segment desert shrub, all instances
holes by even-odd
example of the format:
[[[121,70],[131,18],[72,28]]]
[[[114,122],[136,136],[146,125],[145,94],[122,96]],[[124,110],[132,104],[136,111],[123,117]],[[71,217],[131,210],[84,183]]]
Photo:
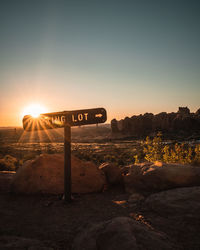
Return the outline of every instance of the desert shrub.
[[[145,154],[143,150],[144,149],[140,149],[135,153],[137,154],[133,155],[134,161],[134,163],[137,163],[135,164],[140,163],[144,161]]]
[[[17,159],[16,158],[9,155],[6,155],[4,158],[0,159],[0,171],[15,171],[18,167],[19,163]]]
[[[145,155],[145,160],[152,162],[159,160],[163,160],[163,148],[162,137],[161,139],[162,134],[160,133],[158,133],[152,140],[147,136],[146,140],[144,144],[143,151]]]
[[[186,163],[193,163],[194,161],[194,155],[192,147],[188,147],[187,151],[186,152],[186,156],[185,157]]]
[[[195,163],[200,165],[200,144],[198,144],[197,146],[196,144],[194,151],[195,151],[195,155],[194,160]]]
[[[143,145],[143,147],[144,159],[150,162],[161,161],[168,163],[172,163],[191,164],[200,164],[200,144],[199,144],[195,146],[188,145],[190,144],[178,143],[165,145],[162,140],[162,136],[160,132],[157,136],[152,139],[151,140],[148,136],[146,139]],[[141,159],[141,153],[140,155],[136,154],[134,157],[135,159],[135,163],[139,162],[142,160],[138,158],[140,157]]]
[[[164,153],[163,158],[165,162],[178,163],[186,164],[188,163],[192,163],[194,160],[193,148],[191,146],[181,143],[183,144],[178,144],[177,142],[174,146],[170,146],[172,147],[168,150],[165,150],[164,148]]]
[[[171,162],[171,149],[169,145],[167,145],[163,147],[163,161],[167,163],[170,162]]]

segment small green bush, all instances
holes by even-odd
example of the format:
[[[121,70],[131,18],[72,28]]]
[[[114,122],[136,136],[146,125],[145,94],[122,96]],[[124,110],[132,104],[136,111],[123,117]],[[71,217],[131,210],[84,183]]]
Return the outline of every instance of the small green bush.
[[[190,146],[189,144],[179,143],[165,145],[163,141],[162,140],[162,135],[163,134],[159,133],[152,139],[151,139],[147,136],[146,139],[143,145],[143,147],[144,159],[150,162],[161,161],[168,163],[172,163],[191,164],[200,164],[200,143],[195,146]],[[139,162],[139,156],[141,159],[141,152],[138,156],[138,154],[134,155],[135,161],[135,163]]]
[[[154,139],[152,141],[148,136],[146,139],[143,149],[145,156],[145,160],[152,162],[159,160],[163,160],[163,146],[161,136],[163,135],[160,133],[158,133],[156,137],[152,138]]]
[[[196,146],[194,152],[195,150],[195,153],[194,162],[198,164],[200,164],[200,144],[199,144],[197,145]]]

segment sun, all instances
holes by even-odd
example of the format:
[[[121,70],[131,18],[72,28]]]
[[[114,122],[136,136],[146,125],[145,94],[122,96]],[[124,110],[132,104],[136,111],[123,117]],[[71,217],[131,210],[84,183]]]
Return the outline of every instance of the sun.
[[[40,114],[47,112],[47,109],[46,108],[39,104],[32,104],[28,106],[24,109],[23,114],[23,116],[28,115],[30,115],[35,118],[39,117]]]

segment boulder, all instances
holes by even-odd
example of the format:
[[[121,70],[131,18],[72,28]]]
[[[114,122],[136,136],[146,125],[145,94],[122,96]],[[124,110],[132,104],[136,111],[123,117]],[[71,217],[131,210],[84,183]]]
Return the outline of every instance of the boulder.
[[[190,214],[194,216],[198,215],[199,219],[200,217],[199,213],[200,209],[200,187],[186,187],[184,188],[178,188],[157,193],[150,195],[145,201],[145,205],[151,210],[162,216],[168,216],[166,217],[172,216],[174,217],[183,215]]]
[[[179,188],[173,189],[150,195],[143,204],[143,208],[148,211],[148,215],[146,214],[150,223],[153,227],[158,229],[164,232],[175,242],[180,246],[180,249],[200,249],[200,238],[199,240],[200,225],[199,220],[200,222],[200,187],[186,187],[184,188]]]
[[[113,219],[99,223],[81,231],[81,232],[75,239],[72,248],[74,250],[108,250],[112,249],[119,250],[125,250],[136,249],[140,250],[145,249],[151,250],[160,249],[174,249],[172,244],[164,233],[154,231],[146,226],[141,224],[133,219],[126,217],[118,217]]]
[[[11,190],[15,192],[24,193],[40,193],[59,194],[63,193],[64,189],[64,154],[43,154],[38,157],[34,160],[28,161],[21,167],[18,170],[13,178],[11,185]],[[72,193],[85,193],[98,192],[102,190],[106,182],[104,174],[97,167],[94,163],[90,162],[86,162],[72,156],[71,162],[72,180]]]
[[[126,191],[130,193],[141,192],[154,192],[161,191],[174,188],[181,187],[200,186],[200,168],[198,167],[186,165],[170,164],[152,164],[146,163],[148,164],[133,165],[129,168],[129,172],[123,176],[124,185]]]
[[[122,176],[121,171],[119,167],[111,163],[104,163],[100,165],[99,169],[103,171],[106,177],[108,183],[112,185],[117,184],[121,184],[122,182]]]

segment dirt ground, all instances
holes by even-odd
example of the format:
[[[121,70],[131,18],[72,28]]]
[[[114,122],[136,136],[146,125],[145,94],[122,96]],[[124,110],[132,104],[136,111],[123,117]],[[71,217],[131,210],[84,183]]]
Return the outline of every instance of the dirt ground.
[[[199,236],[200,228],[200,213],[196,212],[194,217],[185,213],[184,217],[170,216],[166,211],[159,215],[145,208],[141,201],[134,204],[128,203],[129,194],[125,193],[122,187],[117,187],[109,189],[102,193],[78,195],[74,195],[75,200],[70,203],[65,203],[62,199],[62,195],[16,195],[9,192],[9,185],[14,173],[4,173],[0,172],[0,250],[13,249],[21,250],[26,248],[18,248],[12,247],[6,248],[2,247],[3,241],[9,242],[9,237],[18,237],[40,241],[44,244],[46,248],[32,248],[39,249],[70,250],[74,239],[77,234],[85,229],[90,225],[117,217],[124,216],[129,217],[158,232],[163,232],[167,234],[172,242],[176,245],[178,250],[195,250],[200,249],[200,240]]]
[[[70,203],[66,203],[62,200],[62,196],[44,195],[15,195],[8,192],[9,188],[9,182],[12,178],[12,174],[1,174],[0,175],[0,216],[1,220],[0,227],[0,235],[13,236],[17,236],[21,237],[41,240],[46,246],[50,246],[56,249],[70,249],[75,235],[82,229],[86,228],[88,225],[120,216],[129,216],[133,211],[133,209],[124,205],[121,201],[128,199],[128,195],[124,192],[122,188],[117,188],[96,194],[74,195],[75,200]]]

